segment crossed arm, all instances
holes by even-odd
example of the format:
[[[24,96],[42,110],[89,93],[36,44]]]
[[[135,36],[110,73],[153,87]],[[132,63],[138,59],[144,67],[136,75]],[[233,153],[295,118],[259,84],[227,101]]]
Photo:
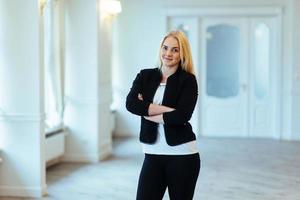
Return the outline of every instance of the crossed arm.
[[[197,82],[195,76],[191,76],[185,80],[184,85],[182,85],[182,89],[179,97],[177,101],[176,108],[166,107],[168,106],[154,104],[151,102],[143,99],[143,97],[140,93],[142,90],[142,79],[139,73],[133,83],[133,85],[126,99],[126,106],[127,110],[136,115],[142,116],[146,119],[153,122],[166,124],[181,125],[189,121],[191,117],[197,101],[198,91],[197,86]]]
[[[163,115],[162,114],[166,112],[170,112],[176,109],[172,108],[162,105],[155,104],[151,103],[149,106],[148,112],[149,116],[144,116],[144,118],[148,120],[153,122],[160,123],[164,124],[163,117]],[[141,94],[139,94],[138,97],[138,99],[143,101],[143,98]]]

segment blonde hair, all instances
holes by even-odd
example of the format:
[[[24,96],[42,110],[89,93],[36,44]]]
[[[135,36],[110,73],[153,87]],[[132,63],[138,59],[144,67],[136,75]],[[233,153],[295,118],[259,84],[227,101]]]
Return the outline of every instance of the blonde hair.
[[[161,49],[165,40],[169,37],[171,37],[175,38],[178,42],[179,46],[180,58],[180,62],[181,68],[185,71],[186,71],[195,75],[195,72],[192,57],[190,45],[186,36],[182,31],[177,30],[173,30],[166,34],[162,41],[160,45],[160,48]],[[159,51],[159,68],[161,68],[163,64],[161,60],[161,50],[160,50]]]

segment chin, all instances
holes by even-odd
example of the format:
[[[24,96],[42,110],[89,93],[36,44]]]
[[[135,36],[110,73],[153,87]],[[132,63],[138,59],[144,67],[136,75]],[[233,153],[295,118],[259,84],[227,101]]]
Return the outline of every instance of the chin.
[[[169,68],[173,68],[177,67],[177,65],[164,65]]]

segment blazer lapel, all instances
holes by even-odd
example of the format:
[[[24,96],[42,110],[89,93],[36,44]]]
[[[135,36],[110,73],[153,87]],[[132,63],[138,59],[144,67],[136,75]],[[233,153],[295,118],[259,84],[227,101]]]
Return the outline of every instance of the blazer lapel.
[[[177,99],[178,95],[178,91],[180,88],[180,80],[179,82],[181,67],[179,66],[177,70],[174,74],[169,77],[168,77],[166,86],[165,90],[162,104],[168,106],[175,106],[176,104]]]
[[[157,68],[158,69],[154,71],[154,76],[150,78],[152,78],[153,79],[145,84],[147,84],[146,88],[147,94],[149,100],[153,101],[154,96],[157,89],[161,81],[161,77],[162,77],[160,70]]]

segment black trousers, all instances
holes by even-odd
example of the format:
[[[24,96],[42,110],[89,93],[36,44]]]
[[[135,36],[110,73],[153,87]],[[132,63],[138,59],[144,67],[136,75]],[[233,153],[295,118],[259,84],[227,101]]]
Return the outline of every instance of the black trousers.
[[[137,192],[136,200],[162,200],[167,187],[170,200],[192,200],[193,198],[195,188],[200,169],[200,157],[198,153],[194,154],[188,155],[156,155],[146,154],[140,174]]]

